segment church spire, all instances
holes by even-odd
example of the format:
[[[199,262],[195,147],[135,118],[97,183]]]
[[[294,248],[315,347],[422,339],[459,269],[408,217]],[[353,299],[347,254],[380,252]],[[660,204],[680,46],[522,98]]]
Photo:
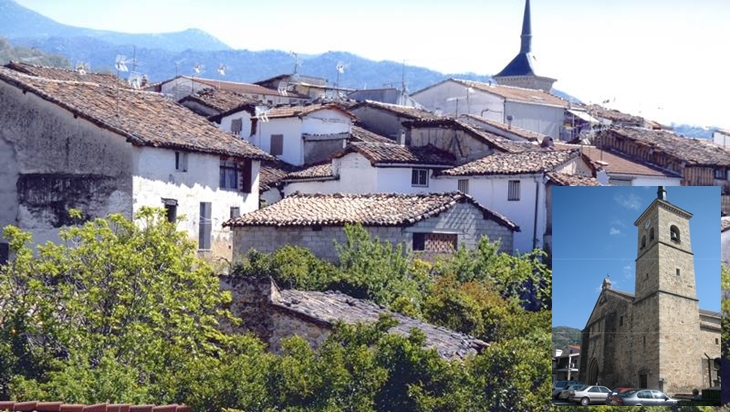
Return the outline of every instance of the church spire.
[[[521,39],[521,46],[520,53],[531,53],[531,40],[532,36],[531,31],[530,6],[530,0],[526,0],[523,21]]]
[[[664,186],[659,186],[657,192],[657,197],[658,199],[666,201],[667,194],[666,190]]]

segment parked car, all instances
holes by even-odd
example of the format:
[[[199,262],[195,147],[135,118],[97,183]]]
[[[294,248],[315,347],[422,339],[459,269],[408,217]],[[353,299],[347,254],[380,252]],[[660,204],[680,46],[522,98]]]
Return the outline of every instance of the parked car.
[[[558,399],[568,399],[570,390],[578,390],[582,389],[585,385],[581,383],[576,383],[578,384],[573,384],[565,387],[560,393],[558,397]]]
[[[637,388],[614,388],[608,396],[607,395],[606,401],[606,405],[613,406],[617,406],[616,400],[618,395],[622,393],[624,393],[628,391],[634,390]]]
[[[594,403],[604,403],[611,390],[604,386],[586,386],[577,390],[571,390],[569,394],[569,400],[573,402],[579,403],[584,406]]]
[[[553,399],[557,399],[562,390],[566,387],[573,384],[581,384],[581,382],[572,380],[561,380],[554,382],[552,388],[552,397]]]
[[[617,405],[624,406],[672,406],[677,404],[678,400],[671,398],[662,392],[657,390],[643,389],[635,389],[637,390],[628,391],[618,395],[616,400]]]

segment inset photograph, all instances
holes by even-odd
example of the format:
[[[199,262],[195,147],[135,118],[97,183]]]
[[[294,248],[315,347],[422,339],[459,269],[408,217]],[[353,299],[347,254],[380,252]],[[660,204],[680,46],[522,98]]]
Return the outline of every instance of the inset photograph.
[[[701,186],[649,187],[555,187],[553,194],[553,401],[555,405],[596,404],[621,405],[720,405],[721,316],[720,267],[720,188]]]

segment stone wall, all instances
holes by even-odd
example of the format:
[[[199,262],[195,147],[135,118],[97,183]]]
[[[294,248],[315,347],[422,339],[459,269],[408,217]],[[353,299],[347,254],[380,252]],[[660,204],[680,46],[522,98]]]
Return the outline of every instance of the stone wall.
[[[699,310],[697,301],[664,293],[659,293],[659,312],[657,316],[660,326],[659,346],[660,358],[660,379],[663,379],[663,390],[669,394],[680,393],[690,393],[693,388],[701,385],[702,379],[700,364],[696,359],[702,356],[702,347],[700,341],[700,327]]]

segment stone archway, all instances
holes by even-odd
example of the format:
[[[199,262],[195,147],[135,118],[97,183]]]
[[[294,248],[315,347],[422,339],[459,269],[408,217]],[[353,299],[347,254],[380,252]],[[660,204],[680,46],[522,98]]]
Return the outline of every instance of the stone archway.
[[[596,358],[592,358],[590,362],[588,370],[588,375],[587,373],[588,378],[585,384],[592,385],[596,384],[598,381],[598,375],[599,371],[598,366],[598,362]]]

